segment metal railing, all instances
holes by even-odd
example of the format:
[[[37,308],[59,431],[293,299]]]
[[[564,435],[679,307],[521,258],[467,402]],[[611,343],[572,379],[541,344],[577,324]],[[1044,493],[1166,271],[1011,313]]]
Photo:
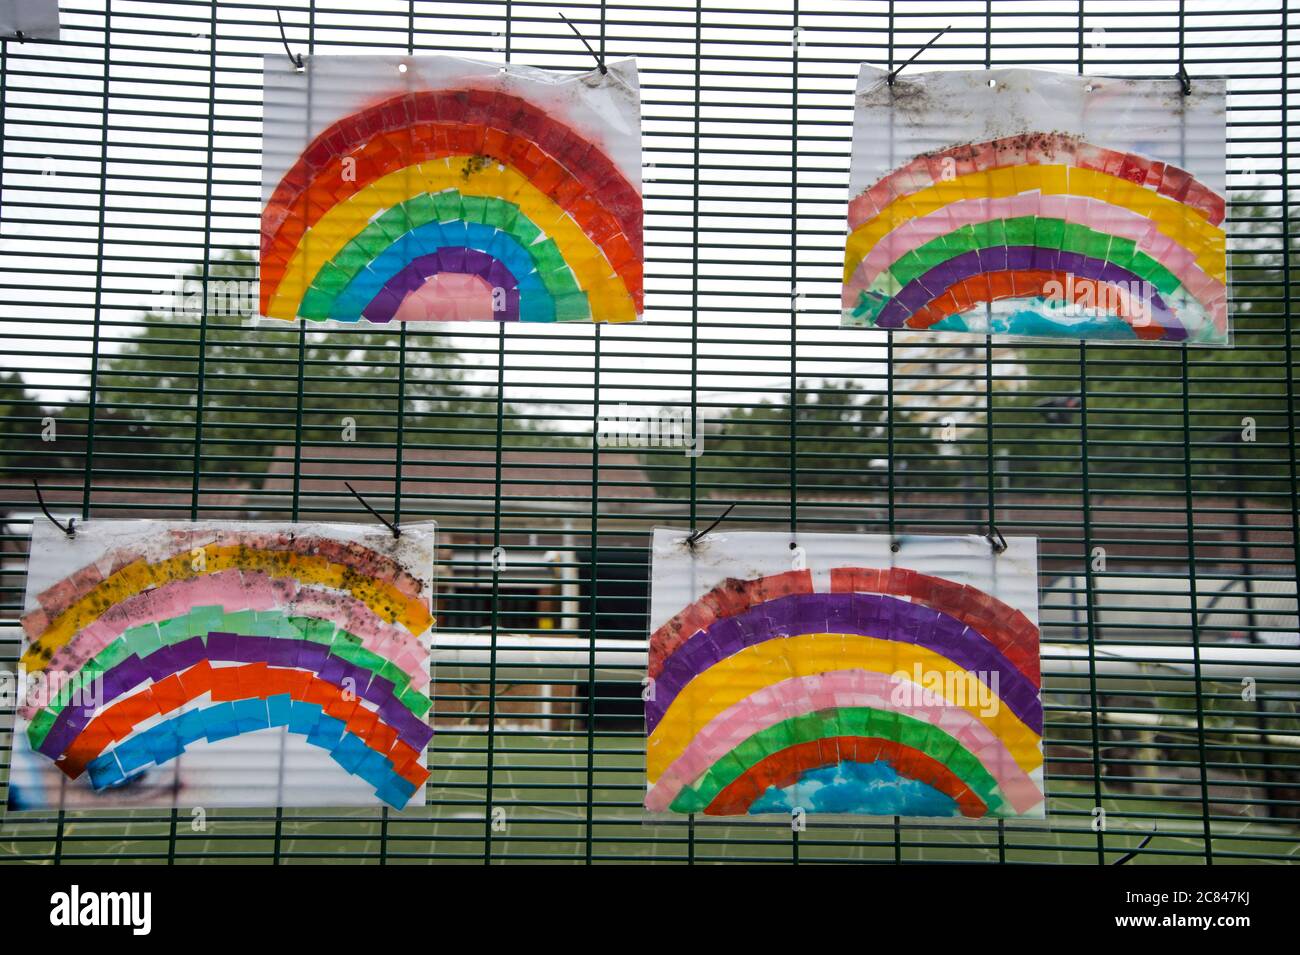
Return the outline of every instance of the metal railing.
[[[187,289],[250,280],[259,216],[261,55],[284,55],[273,4],[70,0],[61,44],[0,41],[0,503],[0,618],[18,616],[35,478],[58,513],[83,519],[133,516],[370,519],[340,486],[346,476],[385,514],[441,523],[443,599],[429,805],[405,812],[209,811],[202,829],[186,812],[65,813],[0,819],[0,861],[677,861],[1246,862],[1294,860],[1300,840],[1300,664],[1297,655],[1296,343],[1291,316],[1296,17],[1286,3],[1075,0],[664,2],[299,2],[281,5],[291,52],[441,52],[579,71],[592,61],[557,14],[560,9],[604,56],[638,55],[643,94],[648,323],[634,328],[289,331],[251,322],[234,307],[174,308]],[[1048,817],[1046,824],[815,820],[801,833],[780,822],[647,821],[639,809],[644,784],[641,691],[647,532],[656,524],[704,527],[733,502],[728,527],[880,532],[1027,533],[1041,537]],[[837,327],[854,78],[861,60],[897,67],[943,27],[947,32],[906,69],[995,65],[1158,77],[1227,75],[1234,347],[1231,351],[1062,344],[1012,348],[990,341],[927,344]],[[650,415],[671,408],[702,427],[703,451],[592,445],[602,417],[621,407]],[[17,659],[16,631],[2,630],[0,661]]]

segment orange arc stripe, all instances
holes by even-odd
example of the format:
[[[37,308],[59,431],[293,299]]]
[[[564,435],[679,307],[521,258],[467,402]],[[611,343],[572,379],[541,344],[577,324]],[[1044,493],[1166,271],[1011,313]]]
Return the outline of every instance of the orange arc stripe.
[[[412,767],[408,752],[395,750],[401,742],[394,730],[379,717],[372,721],[363,714],[374,713],[360,706],[356,697],[306,671],[267,667],[261,664],[214,668],[205,661],[178,675],[175,682],[164,681],[173,691],[165,699],[154,694],[154,684],[118,701],[90,721],[69,747],[64,759],[55,763],[64,774],[74,779],[113,742],[128,738],[138,724],[174,711],[191,701],[211,692],[213,703],[272,696],[287,693],[295,700],[320,703],[326,711],[344,720],[350,730],[357,731],[368,747],[392,759],[399,774],[419,786],[428,772],[416,764]]]

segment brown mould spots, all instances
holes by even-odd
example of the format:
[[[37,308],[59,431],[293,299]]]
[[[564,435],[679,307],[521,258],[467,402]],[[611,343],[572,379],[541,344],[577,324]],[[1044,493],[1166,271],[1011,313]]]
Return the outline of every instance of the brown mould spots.
[[[639,90],[632,86],[621,76],[612,71],[603,74],[597,69],[582,75],[579,80],[580,85],[594,91],[607,91],[623,103],[624,107],[630,111],[640,114]]]
[[[465,160],[461,172],[461,178],[468,180],[470,176],[483,170],[493,163],[493,160],[486,156],[482,155],[475,155]]]
[[[1003,138],[987,143],[967,143],[942,147],[926,152],[918,154],[918,158],[933,158],[950,157],[959,163],[969,161],[974,162],[980,155],[983,148],[991,145],[1000,153],[1041,152],[1054,150],[1056,144],[1064,140],[1077,144],[1083,140],[1078,135],[1057,131],[1046,132],[1034,131]]]
[[[870,87],[857,95],[857,106],[861,109],[890,109],[899,121],[911,125],[922,121],[936,106],[931,92],[922,84],[908,81],[900,75],[891,86],[883,77]]]
[[[733,595],[743,597],[746,595],[746,581],[742,579],[729,577],[720,585],[717,589],[726,595]]]

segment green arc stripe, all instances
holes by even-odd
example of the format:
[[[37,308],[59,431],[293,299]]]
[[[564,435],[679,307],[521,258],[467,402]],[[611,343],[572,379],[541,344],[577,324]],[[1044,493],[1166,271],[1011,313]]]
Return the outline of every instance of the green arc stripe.
[[[1008,246],[1033,246],[1056,249],[1110,262],[1149,282],[1165,297],[1182,287],[1181,281],[1156,259],[1137,249],[1135,241],[1095,230],[1083,225],[1051,217],[1024,216],[1010,219],[994,219],[960,228],[907,251],[873,281],[870,290],[892,295],[909,282],[922,276],[932,268],[960,255],[978,250]]]
[[[303,317],[328,317],[333,299],[364,269],[384,251],[412,230],[431,223],[471,222],[496,229],[514,238],[531,259],[543,285],[553,300],[561,301],[560,296],[581,294],[576,279],[553,239],[544,237],[543,232],[513,203],[501,198],[464,196],[454,189],[434,194],[422,193],[388,209],[348,242],[334,257],[322,265],[303,297],[298,312]]]
[[[72,696],[96,677],[134,654],[143,659],[155,651],[209,632],[232,632],[240,635],[305,640],[329,647],[330,653],[380,676],[394,684],[394,696],[418,717],[417,704],[409,691],[410,676],[396,664],[365,648],[360,637],[328,620],[301,616],[290,616],[276,610],[224,612],[220,606],[200,606],[183,615],[129,629],[83,665],[49,705],[36,713],[28,727],[28,736],[36,749],[43,742],[59,713],[71,702]]]
[[[730,784],[767,756],[794,745],[835,736],[877,737],[894,741],[921,751],[950,769],[985,802],[990,816],[997,815],[1005,803],[996,781],[973,754],[950,735],[937,727],[907,715],[868,707],[848,707],[802,714],[772,725],[752,735],[713,765],[698,782],[683,789],[670,805],[671,812],[700,813]]]

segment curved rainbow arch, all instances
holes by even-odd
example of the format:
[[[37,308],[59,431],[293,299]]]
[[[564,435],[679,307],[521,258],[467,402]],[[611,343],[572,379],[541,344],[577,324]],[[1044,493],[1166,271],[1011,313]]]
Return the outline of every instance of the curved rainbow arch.
[[[913,656],[928,659],[938,655],[997,688],[1000,698],[1023,723],[1042,723],[1037,684],[1020,672],[988,640],[953,617],[890,595],[847,593],[784,596],[719,621],[683,644],[664,664],[656,680],[654,697],[646,706],[647,729],[653,734],[680,694],[685,693],[698,678],[707,684],[714,666],[730,667],[742,657],[767,658],[792,653],[820,653],[818,646],[781,646],[781,641],[807,642],[806,637],[830,634],[844,639],[835,651],[865,662],[882,655],[910,665]],[[902,643],[902,647],[877,646],[882,643]]]
[[[800,698],[814,700],[817,710],[830,713],[843,708],[873,708],[887,713],[895,709],[892,699],[909,699],[908,715],[948,733],[970,752],[982,754],[986,768],[1017,813],[1030,811],[1043,797],[1038,786],[999,737],[971,710],[942,701],[927,701],[924,689],[901,675],[849,669],[802,677],[793,677],[759,690],[713,717],[664,771],[646,798],[646,806],[653,811],[667,811],[680,792],[753,734],[753,726],[762,725],[765,713],[796,711]],[[1039,762],[1024,751],[1020,756],[1032,767]]]
[[[977,758],[942,730],[900,714],[863,707],[843,708],[829,715],[815,712],[795,716],[757,732],[677,796],[672,805],[672,812],[708,812],[725,789],[733,787],[732,798],[746,809],[764,792],[751,782],[748,786],[745,778],[753,779],[754,772],[789,740],[791,746],[828,740],[878,741],[920,753],[937,763],[978,798],[963,806],[963,816],[998,815],[1005,802],[994,781]],[[807,753],[792,781],[808,769],[828,765],[831,754],[818,749]],[[897,763],[893,765],[902,775],[916,767]],[[737,798],[742,790],[747,790],[748,802]]]
[[[186,550],[158,561],[135,560],[89,586],[52,619],[45,608],[23,617],[22,624],[31,642],[20,660],[30,673],[44,669],[58,650],[104,615],[104,609],[173,581],[186,581],[228,570],[261,572],[271,577],[315,583],[345,592],[367,607],[382,622],[400,624],[413,634],[423,633],[433,622],[426,602],[398,589],[395,582],[362,574],[355,565],[337,555],[326,556],[296,551],[214,543]]]
[[[954,770],[921,750],[887,738],[859,736],[823,737],[789,746],[761,758],[733,780],[720,788],[702,811],[708,815],[738,815],[754,810],[768,794],[784,789],[795,789],[795,800],[804,801],[798,790],[817,782],[818,771],[849,767],[863,771],[880,770],[897,781],[891,788],[858,786],[852,811],[872,814],[899,815],[916,813],[914,789],[920,789],[923,795],[948,799],[952,813],[978,819],[989,811],[983,795],[970,788]],[[694,791],[680,803],[683,811],[704,801]]]
[[[379,620],[357,598],[254,571],[227,570],[210,575],[168,582],[119,602],[54,652],[46,668],[62,673],[76,672],[125,634],[131,643],[132,620],[154,617],[160,633],[189,635],[195,626],[204,633],[215,628],[260,635],[253,618],[266,615],[273,606],[293,606],[299,616],[327,622],[375,653],[386,647],[394,665],[407,675],[418,689],[427,682],[424,664],[428,652],[406,629]]]
[[[1090,321],[1067,320],[1084,336],[1220,343],[1227,340],[1225,200],[1181,168],[1137,155],[1097,147],[1065,134],[1033,134],[952,147],[921,156],[885,176],[850,201],[842,302],[846,323],[891,328],[971,330],[967,322],[983,322],[985,307],[998,301],[1039,313],[1042,327],[1081,304],[1093,316]]]
[[[310,744],[324,748],[346,770],[373,785],[379,798],[399,808],[406,803],[428,776],[418,764],[418,753],[399,765],[383,752],[372,732],[322,713],[320,705],[296,700],[284,693],[261,700],[247,700],[188,711],[182,716],[163,721],[121,746],[113,754],[96,757],[86,767],[94,788],[101,791],[122,783],[130,774],[152,763],[161,767],[182,754],[189,745],[202,739],[212,742],[268,728],[283,727],[290,733],[304,736]]]
[[[1021,612],[972,587],[907,569],[843,567],[831,570],[831,592],[815,592],[811,571],[793,571],[750,580],[727,579],[651,634],[649,672],[654,690],[647,702],[647,810],[728,815],[762,811],[765,796],[832,766],[880,764],[964,816],[1033,814],[1043,803],[1042,711],[1037,627]],[[943,674],[940,687],[930,686],[928,674]]]
[[[142,548],[129,546],[113,551],[36,595],[39,608],[22,618],[30,643],[22,659],[29,672],[50,671],[47,694],[23,705],[28,743],[72,779],[87,773],[96,790],[115,785],[148,763],[165,764],[202,736],[211,742],[275,726],[286,726],[329,750],[341,767],[373,784],[379,798],[401,809],[428,779],[422,756],[434,732],[427,724],[428,649],[422,638],[432,622],[427,585],[392,558],[363,545],[310,534],[202,529],[170,533]],[[171,714],[204,696],[220,705],[203,709]],[[81,690],[97,687],[94,705],[82,705]]]
[[[423,283],[408,274],[396,285],[354,282],[383,255],[390,279],[417,257],[470,248],[494,259],[493,277],[508,303],[494,311],[498,321],[635,321],[643,310],[643,215],[640,193],[600,148],[522,98],[487,89],[453,89],[400,94],[339,120],[317,136],[277,185],[262,214],[260,313],[271,318],[382,322],[403,316],[403,305],[435,275],[484,275],[453,260],[425,260]],[[456,241],[457,226],[476,224],[494,235],[470,244]],[[516,251],[509,264],[501,254]]]
[[[342,252],[335,267],[344,283],[332,298],[316,289],[309,289],[302,308],[318,317],[336,318],[357,312],[375,321],[386,320],[398,311],[403,301],[433,274],[470,274],[487,280],[491,287],[505,288],[508,301],[518,304],[523,296],[530,305],[521,311],[516,305],[508,320],[554,321],[557,307],[564,309],[570,299],[586,300],[570,271],[548,265],[547,256],[560,257],[553,240],[537,240],[521,229],[501,229],[477,222],[439,223],[434,220],[423,221],[423,213],[411,210],[407,213],[413,229],[367,263],[361,256],[352,255],[350,264]],[[433,255],[441,259],[434,268],[420,268],[420,282],[397,281],[410,267]],[[362,234],[378,227],[373,223]]]

